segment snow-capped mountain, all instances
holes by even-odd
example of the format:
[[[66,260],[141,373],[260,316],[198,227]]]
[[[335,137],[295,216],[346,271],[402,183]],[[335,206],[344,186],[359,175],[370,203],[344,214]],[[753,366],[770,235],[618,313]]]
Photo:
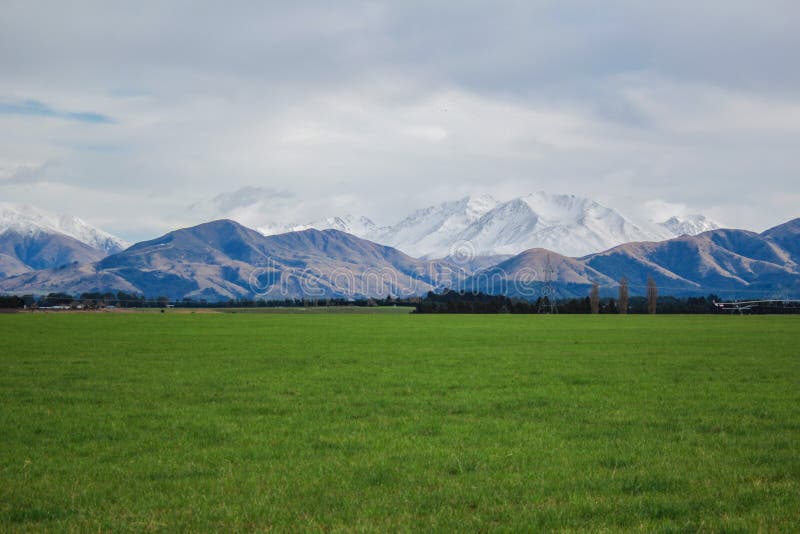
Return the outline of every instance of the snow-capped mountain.
[[[369,217],[349,215],[341,217],[332,217],[305,224],[269,224],[257,227],[259,231],[266,235],[271,235],[314,228],[318,230],[334,229],[350,233],[359,237],[398,248],[406,247],[419,257],[426,255],[422,250],[445,251],[443,257],[447,255],[453,243],[458,242],[460,234],[468,227],[497,205],[497,201],[489,195],[482,195],[444,203],[418,210],[393,226],[378,227]]]
[[[17,274],[0,280],[0,292],[24,294],[29,287],[33,293],[64,291],[73,294],[99,290],[122,291],[147,295],[162,295],[177,299],[186,297],[207,299],[213,301],[241,298],[379,297],[387,295],[415,295],[436,289],[442,283],[454,283],[460,277],[447,262],[414,259],[394,249],[365,240],[337,230],[308,230],[268,236],[230,220],[218,220],[174,231],[157,238],[135,244],[122,252],[90,263],[76,262],[53,269]],[[258,272],[264,278],[254,279]]]
[[[490,195],[466,197],[457,201],[447,202],[416,211],[395,225],[377,229],[365,238],[406,251],[415,257],[437,257],[442,258],[452,254],[461,241],[465,239],[464,233],[500,204]],[[490,252],[481,255],[489,255],[504,254],[504,252]]]
[[[306,224],[281,225],[271,224],[259,227],[256,229],[266,236],[312,229],[323,230],[332,229],[341,231],[362,237],[374,234],[377,229],[376,224],[369,218],[362,216],[359,217],[349,214],[341,217],[331,217]]]
[[[2,202],[0,206],[0,235],[13,231],[21,235],[33,236],[43,234],[56,234],[65,235],[87,245],[92,248],[107,254],[112,254],[128,248],[129,244],[123,240],[88,224],[80,218],[68,215],[52,213],[33,206]]]
[[[706,295],[710,293],[738,295],[753,298],[798,298],[800,291],[800,217],[760,233],[731,229],[715,229],[693,236],[684,235],[659,242],[636,242],[626,243],[608,250],[578,258],[569,258],[544,249],[531,249],[478,273],[462,282],[466,290],[526,297],[530,294],[531,284],[519,284],[532,272],[542,273],[551,269],[557,298],[586,296],[592,283],[599,283],[601,294],[617,296],[618,282],[623,276],[629,281],[632,294],[644,295],[649,277],[672,295]]]
[[[676,236],[686,235],[693,236],[708,231],[718,229],[721,227],[718,223],[705,217],[704,215],[698,214],[694,214],[684,217],[674,216],[658,224],[667,229]]]
[[[27,272],[10,262],[7,278],[0,278],[0,293],[17,294],[59,292],[78,294],[87,291],[124,291],[148,296],[165,295],[172,299],[201,298],[213,301],[242,298],[370,297],[388,295],[413,295],[444,287],[536,299],[542,288],[531,275],[552,269],[557,298],[586,296],[593,281],[600,284],[603,295],[616,295],[618,279],[628,278],[633,296],[642,294],[650,276],[671,295],[706,295],[711,292],[796,298],[800,293],[800,219],[795,219],[760,234],[742,230],[713,230],[694,237],[684,236],[658,242],[633,242],[579,258],[570,258],[542,248],[530,249],[466,278],[454,271],[452,262],[414,259],[393,248],[377,244],[337,230],[308,230],[267,237],[229,220],[220,220],[168,233],[161,237],[133,245],[124,252],[88,262],[66,258],[57,267]],[[69,237],[48,234],[56,239],[32,260],[51,260],[61,257],[61,246],[67,240],[92,253],[100,253]],[[0,235],[0,270],[3,266],[3,235]],[[253,275],[256,271],[266,275],[254,284]]]
[[[470,242],[477,255],[500,254],[509,254],[533,248],[545,248],[556,251],[568,256],[580,256],[606,249],[618,244],[631,241],[658,240],[671,237],[660,232],[652,232],[639,226],[619,213],[592,200],[572,195],[553,195],[543,192],[539,192],[500,203],[460,233],[457,239]],[[424,255],[442,254],[440,249],[427,251]]]
[[[363,237],[397,248],[415,256],[428,258],[445,257],[454,253],[481,256],[508,255],[532,248],[545,248],[570,256],[581,256],[606,249],[630,241],[658,241],[676,236],[671,230],[662,226],[634,222],[616,211],[589,199],[577,196],[539,192],[501,202],[488,195],[469,197],[419,210],[396,225],[379,229]]]
[[[499,202],[490,195],[471,196],[417,210],[397,223],[389,226],[379,226],[367,217],[350,215],[329,218],[305,224],[259,224],[255,227],[266,236],[308,229],[336,229],[401,250],[415,257],[428,259],[458,256],[465,261],[472,257],[513,255],[531,248],[545,248],[569,256],[582,256],[604,250],[630,241],[660,241],[686,234],[694,235],[720,226],[703,216],[673,217],[661,223],[635,220],[590,199],[573,195],[540,192]],[[234,212],[229,217],[244,223]],[[249,212],[247,221],[254,217]]]

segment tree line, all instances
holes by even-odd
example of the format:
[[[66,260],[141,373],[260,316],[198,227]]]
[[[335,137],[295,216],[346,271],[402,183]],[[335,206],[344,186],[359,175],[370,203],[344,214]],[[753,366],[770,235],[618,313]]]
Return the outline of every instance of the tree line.
[[[68,308],[73,309],[130,308],[227,308],[322,307],[352,306],[361,307],[386,306],[399,306],[414,307],[414,313],[516,313],[529,314],[554,312],[568,314],[655,314],[696,314],[721,313],[714,303],[722,300],[716,295],[692,297],[659,296],[655,282],[649,277],[645,296],[630,296],[628,281],[624,278],[619,281],[617,298],[601,297],[599,287],[596,283],[589,289],[587,297],[559,299],[551,303],[547,296],[532,300],[480,293],[447,290],[429,293],[423,297],[348,298],[292,299],[270,300],[256,299],[231,299],[223,302],[188,298],[173,301],[164,296],[154,298],[123,292],[86,292],[76,296],[65,293],[50,293],[46,295],[0,296],[0,309]],[[780,304],[750,309],[746,313],[799,313],[796,305]]]
[[[556,300],[556,309],[558,313],[569,314],[617,314],[622,313],[641,314],[658,312],[668,314],[703,314],[720,312],[713,302],[720,300],[718,296],[711,294],[707,296],[681,298],[668,296],[659,297],[655,295],[648,297],[630,296],[623,291],[620,298],[600,298],[599,291],[592,287],[589,297]],[[533,314],[549,309],[547,297],[541,297],[532,301],[496,295],[447,291],[440,293],[430,293],[415,306],[415,313],[514,313]]]

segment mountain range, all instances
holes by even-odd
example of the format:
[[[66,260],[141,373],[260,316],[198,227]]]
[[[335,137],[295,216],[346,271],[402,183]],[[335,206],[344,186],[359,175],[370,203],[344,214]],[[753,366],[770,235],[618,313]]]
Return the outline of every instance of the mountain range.
[[[0,280],[0,293],[23,293],[120,291],[173,298],[199,298],[211,301],[241,298],[285,298],[407,296],[447,287],[533,298],[542,294],[547,279],[552,280],[558,298],[585,296],[591,284],[597,281],[605,294],[613,294],[621,277],[629,279],[632,294],[643,294],[648,275],[653,277],[664,294],[679,295],[721,294],[728,296],[800,296],[800,218],[760,233],[739,230],[718,229],[657,242],[630,242],[599,253],[573,258],[540,248],[530,249],[487,268],[474,267],[456,260],[426,260],[413,258],[398,250],[336,230],[311,229],[268,236],[229,220],[219,220],[166,234],[158,239],[142,242],[92,263],[74,264],[15,275]]]
[[[720,229],[708,231],[695,236],[683,236],[659,242],[631,242],[597,253],[577,258],[571,258],[543,249],[531,249],[476,274],[463,282],[465,289],[525,297],[532,288],[541,291],[545,278],[551,279],[559,297],[584,297],[594,281],[599,284],[604,295],[614,295],[619,281],[623,277],[628,280],[632,294],[644,294],[648,277],[653,278],[663,294],[676,296],[718,294],[731,298],[772,296],[777,298],[800,297],[800,219],[795,219],[759,234],[743,230]],[[526,284],[532,277],[535,282]]]
[[[0,291],[8,293],[43,292],[64,292],[71,293],[116,291],[181,298],[207,299],[211,301],[241,298],[347,297],[352,298],[388,295],[409,296],[437,289],[437,281],[451,281],[455,269],[446,263],[412,258],[395,249],[367,241],[337,230],[307,230],[266,237],[231,220],[219,220],[172,232],[154,240],[138,243],[123,251],[93,263],[77,264],[27,273],[0,280]]]
[[[593,200],[577,196],[540,192],[500,202],[489,195],[471,196],[418,210],[391,226],[380,227],[367,217],[350,215],[328,218],[302,225],[284,225],[269,223],[257,228],[267,235],[312,228],[321,229],[333,228],[400,249],[413,256],[424,258],[444,258],[456,251],[463,254],[467,245],[472,256],[509,256],[531,248],[545,248],[569,256],[580,256],[604,250],[630,241],[658,241],[682,235],[695,235],[721,226],[702,215],[674,216],[660,223],[635,221]]]
[[[119,252],[128,246],[127,242],[90,225],[77,217],[53,213],[28,205],[15,204],[3,202],[0,206],[0,278],[33,270],[62,266],[71,263],[85,263],[99,260],[107,255]]]
[[[446,287],[530,297],[541,294],[544,278],[551,278],[560,296],[583,296],[594,281],[608,294],[614,293],[619,278],[627,277],[633,294],[640,292],[651,275],[665,294],[683,295],[715,293],[774,295],[800,295],[800,222],[799,218],[761,233],[719,228],[705,217],[671,218],[661,223],[635,223],[616,212],[584,197],[539,193],[499,203],[489,195],[470,197],[417,211],[394,226],[379,228],[364,217],[338,217],[270,236],[225,218],[184,229],[133,246],[74,217],[53,214],[30,206],[0,203],[0,293],[18,293],[122,291],[147,295],[214,300],[261,297],[265,298],[406,296]],[[589,254],[563,254],[563,250],[601,249]],[[427,253],[418,258],[406,253],[407,248]],[[377,237],[367,239],[351,232]],[[402,243],[402,249],[385,242]]]

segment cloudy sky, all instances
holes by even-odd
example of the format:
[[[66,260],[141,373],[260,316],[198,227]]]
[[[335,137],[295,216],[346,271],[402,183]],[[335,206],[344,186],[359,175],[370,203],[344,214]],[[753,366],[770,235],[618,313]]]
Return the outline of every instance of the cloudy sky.
[[[27,203],[76,215],[131,240],[144,238],[215,215],[257,197],[266,220],[304,221],[350,212],[390,224],[413,209],[474,193],[490,193],[501,199],[540,190],[585,195],[627,213],[642,212],[657,219],[673,213],[702,212],[730,226],[760,230],[800,214],[800,4],[795,0],[516,2],[243,2],[49,2],[5,0],[0,25],[0,200]]]

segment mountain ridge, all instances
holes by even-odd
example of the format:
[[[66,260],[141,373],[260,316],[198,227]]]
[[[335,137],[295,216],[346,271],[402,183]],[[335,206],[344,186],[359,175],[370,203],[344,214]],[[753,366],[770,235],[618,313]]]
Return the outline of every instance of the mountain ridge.
[[[534,248],[487,266],[472,258],[441,261],[416,259],[397,249],[366,240],[339,230],[306,230],[267,237],[232,220],[218,220],[171,232],[152,240],[137,243],[126,250],[91,263],[77,264],[20,274],[0,280],[0,291],[9,293],[102,291],[111,289],[156,296],[218,300],[242,298],[307,298],[324,297],[363,298],[391,295],[408,296],[448,287],[533,298],[542,291],[545,274],[551,269],[557,298],[585,296],[593,281],[598,283],[611,295],[621,277],[629,279],[632,295],[643,292],[648,277],[652,276],[664,294],[687,295],[715,293],[800,296],[800,262],[796,261],[800,236],[800,219],[794,219],[760,234],[744,230],[716,229],[693,236],[686,235],[658,242],[648,241],[626,243],[598,253],[573,258],[542,248]]]
[[[658,242],[634,242],[622,244],[605,251],[571,259],[571,272],[581,276],[564,276],[563,272],[555,271],[555,285],[560,288],[561,296],[584,296],[594,281],[607,289],[606,293],[611,294],[621,278],[627,278],[633,294],[643,294],[650,276],[666,293],[672,295],[690,295],[725,292],[732,294],[781,294],[800,297],[800,264],[774,238],[776,234],[796,237],[800,234],[800,219],[796,219],[760,234],[744,230],[722,229],[710,230],[694,236],[685,235]],[[503,278],[493,286],[480,281],[493,273],[478,273],[464,282],[469,289],[472,284],[489,293],[496,293],[513,285],[509,283],[521,269],[537,270],[542,275],[541,266],[547,257],[563,262],[562,256],[543,249],[531,249],[504,262]]]
[[[75,263],[88,263],[101,259],[105,254],[71,237],[62,234],[43,232],[30,233],[8,229],[0,234],[0,278],[6,277],[36,270],[62,266]]]
[[[213,300],[236,298],[374,297],[390,294],[406,296],[436,289],[436,281],[454,271],[449,264],[415,259],[393,248],[371,242],[337,230],[307,230],[272,236],[264,236],[231,220],[219,220],[167,233],[155,239],[138,243],[121,252],[92,263],[26,273],[0,280],[0,292],[83,292],[113,289],[172,298],[205,298]]]
[[[109,254],[119,252],[131,244],[87,223],[78,217],[64,214],[50,212],[31,205],[6,202],[0,202],[0,235],[9,230],[24,234],[55,233],[68,236],[97,250]]]
[[[662,222],[636,221],[591,199],[574,195],[539,192],[499,202],[490,195],[469,196],[416,210],[393,225],[380,227],[368,218],[349,215],[324,219],[302,225],[266,225],[258,228],[266,234],[311,228],[334,228],[400,249],[413,256],[427,259],[448,257],[461,242],[470,242],[475,256],[513,255],[530,248],[543,247],[573,257],[601,251],[626,242],[637,241],[660,241],[685,234],[692,235],[720,227],[717,223],[699,214],[682,217],[674,216]]]
[[[96,261],[109,254],[121,251],[128,244],[120,239],[90,225],[78,217],[52,213],[29,205],[0,202],[0,278],[6,277],[40,269],[55,268],[74,263],[88,263]]]

